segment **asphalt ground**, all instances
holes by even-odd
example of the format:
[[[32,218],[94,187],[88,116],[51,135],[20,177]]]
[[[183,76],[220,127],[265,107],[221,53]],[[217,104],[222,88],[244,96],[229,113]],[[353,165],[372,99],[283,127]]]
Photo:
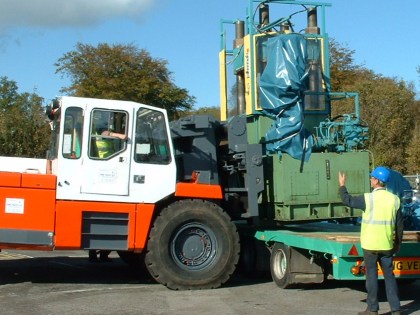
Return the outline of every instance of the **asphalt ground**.
[[[107,263],[89,263],[87,252],[81,251],[46,252],[13,251],[3,250],[0,254],[0,314],[60,315],[81,314],[145,314],[156,315],[167,314],[176,315],[195,314],[206,315],[303,314],[329,315],[334,314],[346,315],[354,314],[366,308],[364,283],[360,281],[329,281],[325,284],[307,285],[294,289],[282,290],[275,285],[268,274],[249,275],[235,274],[222,288],[211,290],[185,291],[173,291],[157,283],[147,274],[131,269],[121,261],[115,253],[110,254],[112,261]],[[420,280],[413,283],[400,283],[400,293],[404,314],[420,314]],[[390,314],[382,285],[379,314]]]

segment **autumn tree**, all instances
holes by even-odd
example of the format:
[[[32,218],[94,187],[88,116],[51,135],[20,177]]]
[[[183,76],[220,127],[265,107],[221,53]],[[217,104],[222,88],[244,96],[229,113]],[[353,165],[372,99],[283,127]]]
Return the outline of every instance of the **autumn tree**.
[[[355,51],[343,46],[337,41],[335,39],[331,39],[329,44],[330,54],[330,79],[329,77],[332,92],[356,92],[354,85],[356,81],[365,78],[370,78],[375,75],[372,71],[356,63],[354,57]],[[333,117],[346,113],[350,113],[354,112],[355,106],[354,99],[346,99],[348,100],[332,101],[331,105]]]
[[[412,114],[414,118],[414,123],[412,127],[413,129],[413,136],[407,150],[407,166],[410,171],[410,174],[420,174],[420,101],[416,100],[412,106]],[[420,66],[418,66],[416,70],[419,75],[419,82],[420,80]]]
[[[385,165],[404,173],[408,173],[407,164],[407,150],[413,135],[414,118],[412,114],[412,106],[415,94],[412,85],[400,80],[379,76],[375,77],[356,81],[354,87],[360,94],[362,118],[367,121],[369,128],[369,134],[368,147],[374,153],[376,165]]]
[[[330,79],[331,89],[334,91],[347,91],[349,86],[351,86],[357,78],[359,71],[363,70],[363,66],[355,64],[354,55],[355,51],[343,46],[334,39],[331,39],[329,43],[330,55]]]
[[[47,122],[44,109],[42,105],[43,99],[35,93],[19,93],[17,85],[15,81],[10,80],[6,77],[0,77],[0,155],[5,156],[30,157],[37,158],[45,158],[49,143],[51,131]]]
[[[184,113],[183,112],[183,116],[196,115],[210,115],[214,117],[215,119],[220,120],[220,108],[215,106],[203,106],[205,107],[200,107],[196,109],[193,109]]]
[[[367,145],[368,149],[374,153],[374,161],[376,165],[382,164],[404,173],[412,173],[416,167],[414,162],[408,163],[409,159],[415,160],[414,154],[411,143],[415,137],[416,116],[414,112],[415,106],[415,94],[413,85],[404,81],[393,78],[388,78],[367,69],[361,65],[357,65],[353,57],[354,51],[342,46],[337,42],[332,40],[330,45],[331,51],[331,85],[333,90],[359,92],[360,98],[360,112],[362,120],[367,123],[369,130],[369,139]],[[347,102],[345,106],[347,113],[353,105]],[[333,109],[336,115],[338,108]]]
[[[74,96],[134,101],[166,109],[171,117],[176,117],[176,113],[191,109],[195,101],[194,97],[189,95],[187,90],[176,86],[172,79],[172,74],[167,67],[167,61],[159,59],[152,58],[146,50],[136,48],[133,44],[124,45],[120,44],[111,46],[105,43],[100,44],[96,47],[86,44],[78,43],[75,50],[65,53],[55,64],[57,73],[70,78],[71,84],[60,91]]]
[[[407,149],[407,174],[420,174],[420,101],[416,101],[413,107],[413,114],[414,120],[413,131],[413,135]]]

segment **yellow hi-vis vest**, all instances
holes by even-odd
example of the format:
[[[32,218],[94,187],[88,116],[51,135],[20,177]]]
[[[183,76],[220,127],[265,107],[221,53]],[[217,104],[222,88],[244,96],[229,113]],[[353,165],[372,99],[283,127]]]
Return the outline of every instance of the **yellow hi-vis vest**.
[[[393,248],[394,244],[394,236],[397,212],[400,206],[400,202],[399,197],[383,189],[377,189],[370,193],[364,194],[366,206],[366,208],[362,216],[361,233],[361,248],[368,250],[389,250]]]
[[[111,155],[115,152],[114,144],[113,144],[112,140],[108,139],[98,139],[97,141],[96,139],[96,144],[98,152],[99,158],[106,158]]]

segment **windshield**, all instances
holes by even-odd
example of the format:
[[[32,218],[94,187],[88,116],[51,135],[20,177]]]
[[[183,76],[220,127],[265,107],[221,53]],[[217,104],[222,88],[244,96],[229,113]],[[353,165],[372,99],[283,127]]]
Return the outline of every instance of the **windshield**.
[[[150,109],[140,108],[137,113],[135,141],[135,151],[134,160],[138,163],[163,164],[169,164],[171,161],[169,146],[169,141],[164,116],[161,112]]]

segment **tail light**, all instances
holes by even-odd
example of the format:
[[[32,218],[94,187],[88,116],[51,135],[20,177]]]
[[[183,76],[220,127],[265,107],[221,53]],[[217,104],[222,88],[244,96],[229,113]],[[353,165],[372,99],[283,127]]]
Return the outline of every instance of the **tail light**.
[[[362,260],[357,260],[355,266],[354,264],[351,268],[351,273],[356,276],[366,275],[365,274],[366,272],[365,267]]]

